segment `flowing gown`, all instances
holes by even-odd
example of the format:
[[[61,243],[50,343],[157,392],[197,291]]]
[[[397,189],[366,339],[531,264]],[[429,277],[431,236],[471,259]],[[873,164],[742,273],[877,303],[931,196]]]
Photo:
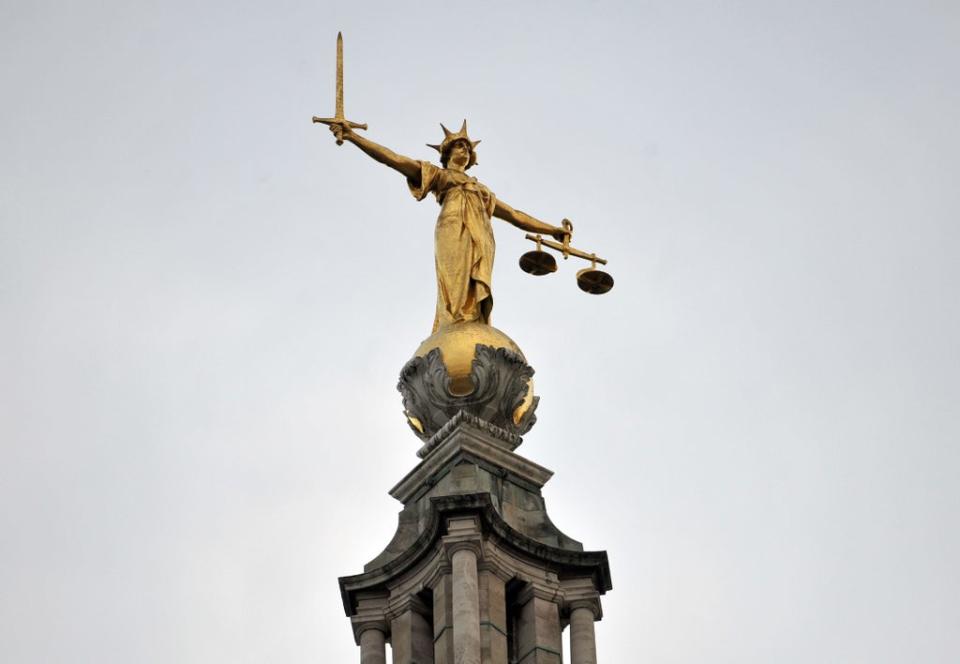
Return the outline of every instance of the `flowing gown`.
[[[409,189],[417,200],[423,200],[429,192],[433,192],[441,208],[435,231],[435,257],[438,293],[433,331],[451,324],[463,322],[481,322],[489,325],[493,302],[491,290],[492,268],[495,250],[491,220],[496,204],[496,196],[475,178],[458,171],[438,167],[428,162],[420,162],[420,182],[408,179]]]

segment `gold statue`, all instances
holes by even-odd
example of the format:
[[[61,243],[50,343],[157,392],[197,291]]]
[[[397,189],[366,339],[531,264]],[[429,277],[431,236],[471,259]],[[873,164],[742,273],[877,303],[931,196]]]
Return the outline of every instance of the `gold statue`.
[[[529,274],[544,275],[557,271],[556,259],[542,248],[546,247],[561,254],[564,259],[574,256],[591,262],[590,267],[577,272],[578,287],[589,294],[603,294],[613,287],[613,277],[596,267],[607,261],[570,245],[574,225],[566,219],[557,227],[507,205],[467,171],[477,163],[477,144],[468,137],[466,119],[456,133],[441,125],[445,136],[439,145],[427,144],[439,152],[441,166],[403,156],[354,132],[368,126],[346,119],[343,106],[343,39],[337,34],[336,107],[334,118],[313,117],[313,122],[327,124],[339,145],[349,141],[370,157],[404,175],[412,194],[418,201],[433,193],[441,207],[435,230],[435,256],[437,299],[432,334],[424,340],[401,372],[398,388],[404,397],[404,410],[408,423],[421,439],[429,442],[455,413],[469,412],[520,436],[536,422],[534,414],[539,398],[534,395],[532,370],[516,342],[489,323],[493,304],[491,283],[495,244],[491,221],[494,216],[528,232],[526,238],[536,243],[536,249],[520,256],[519,267]],[[543,238],[551,235],[557,242]]]
[[[445,134],[442,144],[429,146],[439,150],[442,167],[400,155],[355,133],[347,124],[331,124],[331,130],[338,139],[352,143],[373,158],[406,176],[411,193],[420,201],[432,192],[441,207],[435,233],[435,256],[437,280],[437,303],[433,331],[452,323],[471,322],[489,323],[492,306],[491,279],[495,248],[491,217],[495,216],[525,230],[539,234],[548,234],[562,241],[571,234],[567,229],[550,225],[512,207],[499,199],[485,186],[465,172],[476,163],[476,146],[479,142],[468,139],[465,120],[459,132],[452,132],[441,125]]]
[[[314,122],[328,124],[339,146],[345,141],[353,144],[369,156],[404,175],[412,194],[420,201],[432,192],[441,207],[435,231],[435,258],[437,281],[437,302],[433,331],[457,323],[481,323],[489,325],[492,306],[491,278],[495,249],[491,218],[495,216],[536,235],[527,237],[537,242],[537,251],[525,255],[543,254],[541,244],[562,252],[565,259],[571,254],[594,262],[592,268],[580,273],[597,273],[596,263],[606,264],[605,260],[570,247],[573,225],[565,219],[561,226],[554,226],[515,209],[500,199],[476,178],[466,174],[477,162],[476,146],[481,142],[469,139],[465,119],[459,131],[452,132],[442,125],[444,140],[438,145],[427,144],[439,152],[442,167],[401,155],[356,133],[353,129],[366,129],[366,125],[346,120],[343,109],[343,54],[342,35],[338,33],[337,48],[336,114],[334,118],[313,118]],[[521,259],[521,267],[532,274],[544,274],[555,270],[555,260],[552,268],[538,264],[533,269]],[[582,290],[599,293],[606,290],[588,289],[578,273]],[[563,245],[542,240],[541,235],[551,235]],[[552,256],[544,255],[551,262]]]

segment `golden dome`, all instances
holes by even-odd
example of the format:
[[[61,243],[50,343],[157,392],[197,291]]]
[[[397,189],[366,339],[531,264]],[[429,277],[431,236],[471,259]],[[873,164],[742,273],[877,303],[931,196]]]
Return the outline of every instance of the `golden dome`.
[[[518,345],[503,332],[488,324],[477,322],[465,322],[444,326],[421,343],[413,357],[425,357],[433,348],[439,348],[450,379],[450,390],[452,394],[464,396],[469,394],[475,389],[470,377],[476,346],[481,344],[495,348],[504,348],[518,354],[526,363],[526,358]],[[514,423],[519,423],[533,402],[533,382],[531,378],[524,401],[513,414]]]

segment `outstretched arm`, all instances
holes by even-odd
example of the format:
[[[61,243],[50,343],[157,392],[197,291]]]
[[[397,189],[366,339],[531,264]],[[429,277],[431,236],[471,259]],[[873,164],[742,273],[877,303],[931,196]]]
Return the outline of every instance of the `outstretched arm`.
[[[515,209],[501,200],[497,199],[495,209],[493,215],[504,220],[521,229],[538,234],[549,235],[562,242],[565,235],[572,235],[572,232],[561,227],[557,227],[541,221],[521,211]]]
[[[419,180],[421,169],[417,161],[405,156],[397,154],[389,149],[359,135],[354,132],[346,125],[334,124],[329,127],[337,138],[354,144],[373,159],[390,167],[412,180]]]

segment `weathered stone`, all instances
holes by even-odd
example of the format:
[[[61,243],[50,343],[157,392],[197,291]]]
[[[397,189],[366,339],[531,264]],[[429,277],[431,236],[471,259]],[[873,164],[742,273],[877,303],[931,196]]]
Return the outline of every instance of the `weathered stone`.
[[[400,514],[397,532],[382,553],[364,567],[368,571],[381,566],[400,555],[420,537],[429,524],[433,498],[458,494],[487,493],[494,508],[511,527],[542,544],[570,550],[583,551],[582,545],[559,530],[549,518],[540,491],[553,473],[504,447],[470,419],[463,419],[428,456],[389,492],[406,505]]]
[[[448,574],[441,574],[436,580],[433,586],[433,618],[434,640],[434,664],[454,664],[453,633],[452,588],[452,577]]]
[[[548,593],[543,593],[540,589],[530,584],[518,599],[520,609],[516,629],[517,637],[516,652],[516,661],[526,664],[562,664],[562,645],[559,606]]]
[[[390,640],[396,664],[508,664],[522,658],[522,664],[558,664],[562,661],[561,630],[570,622],[575,640],[571,650],[577,664],[595,664],[595,645],[592,641],[592,620],[600,618],[600,596],[612,586],[605,552],[583,550],[582,545],[555,528],[547,513],[541,490],[553,473],[511,451],[515,446],[466,414],[460,415],[418,465],[390,491],[403,505],[396,534],[385,550],[365,567],[365,573],[340,579],[344,608],[354,623],[359,642],[367,641],[363,651],[375,663],[380,652],[379,636],[363,636],[366,630],[375,630]]]
[[[526,434],[537,420],[534,413],[539,399],[534,397],[533,402],[517,421],[514,416],[526,398],[534,371],[519,354],[507,349],[477,344],[470,374],[471,391],[465,395],[451,389],[451,379],[440,350],[436,347],[424,356],[411,359],[402,369],[397,388],[402,393],[404,409],[414,433],[426,443],[448,422],[461,411],[474,415],[493,426],[516,436]]]
[[[490,570],[482,570],[479,575],[480,593],[480,612],[481,658],[482,664],[507,664],[508,653],[506,613],[505,582],[496,573]]]
[[[571,664],[597,664],[594,625],[594,614],[591,609],[584,607],[577,607],[571,611],[570,622]]]
[[[433,626],[429,619],[432,615],[432,606],[427,606],[418,595],[408,595],[399,597],[391,603],[391,612],[394,614],[391,623],[392,664],[433,664],[434,659],[433,644]]]
[[[379,629],[374,628],[370,628],[365,630],[360,634],[361,664],[386,664],[385,639],[385,633]]]
[[[469,548],[460,548],[451,553],[453,582],[452,587],[454,651],[454,660],[456,664],[480,664],[481,650],[479,620],[479,588],[476,552]]]

